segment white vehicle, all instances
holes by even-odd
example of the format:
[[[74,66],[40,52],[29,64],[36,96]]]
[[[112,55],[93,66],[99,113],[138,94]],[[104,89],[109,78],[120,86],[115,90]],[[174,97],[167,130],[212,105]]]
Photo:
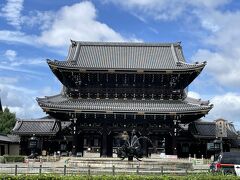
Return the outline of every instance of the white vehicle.
[[[223,172],[225,174],[234,174],[238,176],[240,176],[240,152],[225,152],[221,154],[220,154],[216,162],[215,160],[210,166],[210,170],[213,172]]]
[[[240,165],[234,165],[234,169],[237,176],[240,176]]]

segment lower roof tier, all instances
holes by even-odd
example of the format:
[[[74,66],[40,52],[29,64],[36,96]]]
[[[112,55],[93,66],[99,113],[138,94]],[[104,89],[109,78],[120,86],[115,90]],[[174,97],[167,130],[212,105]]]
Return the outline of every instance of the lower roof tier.
[[[186,98],[185,100],[134,100],[112,99],[71,99],[66,97],[59,94],[59,95],[48,97],[42,98],[38,98],[37,100],[40,106],[46,111],[66,111],[84,113],[84,112],[105,113],[135,113],[142,114],[140,113],[151,114],[168,114],[177,113],[181,114],[188,113],[198,113],[207,114],[209,110],[213,107],[207,102],[203,102],[203,101],[190,98]]]
[[[59,131],[70,127],[71,123],[70,121],[66,121],[64,122],[58,123],[59,121],[53,118],[49,117],[45,117],[45,118],[30,120],[18,120],[15,125],[16,126],[12,129],[13,134],[24,135],[28,135],[32,136],[34,134],[37,136],[43,136],[56,135]],[[195,138],[204,139],[215,139],[216,137],[216,123],[214,122],[209,122],[200,120],[196,120],[198,121],[192,122],[186,126],[188,128],[182,128],[182,126],[178,126],[181,128],[185,131],[189,131]],[[238,135],[235,129],[233,124],[228,123],[227,130],[227,135],[228,136],[223,139],[237,139]],[[160,132],[163,128],[157,128]],[[114,131],[114,126],[113,129]]]

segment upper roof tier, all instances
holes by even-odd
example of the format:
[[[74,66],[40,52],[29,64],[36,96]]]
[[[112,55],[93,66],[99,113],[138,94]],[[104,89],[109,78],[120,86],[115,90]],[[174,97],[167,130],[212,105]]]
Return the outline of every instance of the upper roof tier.
[[[205,66],[206,62],[200,63],[190,64],[186,63],[182,50],[180,43],[141,43],[123,42],[119,43],[107,42],[89,42],[71,41],[72,43],[70,46],[68,54],[66,61],[48,60],[48,65],[52,68],[56,67],[66,69],[85,69],[89,70],[93,69],[95,70],[99,69],[106,70],[104,69],[113,70],[148,70],[152,71],[161,70],[176,70],[176,71],[201,69]]]

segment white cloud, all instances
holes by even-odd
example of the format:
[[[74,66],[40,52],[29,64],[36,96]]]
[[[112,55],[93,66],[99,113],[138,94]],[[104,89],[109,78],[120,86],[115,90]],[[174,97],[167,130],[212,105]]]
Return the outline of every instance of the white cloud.
[[[17,118],[29,119],[32,118],[38,118],[46,115],[38,105],[36,101],[36,97],[40,95],[44,95],[41,93],[46,92],[44,93],[49,93],[48,95],[56,94],[58,92],[56,92],[49,87],[43,87],[42,89],[34,90],[36,89],[31,89],[24,87],[20,86],[17,84],[17,80],[14,80],[14,78],[4,77],[0,77],[0,80],[4,80],[5,82],[0,81],[0,87],[1,91],[0,94],[3,107],[8,107],[11,111],[16,113]],[[12,80],[7,82],[6,83],[7,80]]]
[[[240,87],[240,71],[239,73],[240,65],[240,43],[239,45],[240,37],[240,24],[235,22],[240,22],[240,11],[236,11],[232,12],[231,11],[223,12],[219,10],[212,10],[205,12],[204,10],[196,12],[203,28],[208,31],[208,35],[202,38],[202,42],[208,47],[199,49],[193,57],[193,59],[205,59],[208,63],[207,67],[208,73],[212,75],[218,83],[223,86]]]
[[[204,1],[202,0],[183,0],[179,1],[171,0],[172,1],[166,0],[130,0],[126,1],[120,0],[106,0],[103,2],[110,2],[119,5],[128,10],[132,13],[137,15],[137,17],[141,17],[141,20],[144,17],[148,16],[157,20],[174,20],[180,18],[184,13],[193,11],[195,8],[210,9],[218,7],[227,3],[230,0],[217,0],[219,1],[213,0]]]
[[[1,58],[0,65],[0,69],[11,70],[17,71],[20,72],[25,70],[26,73],[27,69],[24,67],[20,69],[16,68],[17,67],[25,65],[29,66],[34,65],[40,66],[39,65],[43,66],[47,66],[47,64],[44,58],[29,58],[18,56],[16,51],[11,49],[7,49],[3,54],[3,56],[0,55],[0,60]]]
[[[3,89],[7,88],[9,91],[9,93],[11,89],[12,90],[27,94],[34,94],[38,91],[37,90],[33,90],[28,88],[23,87],[12,84],[13,82],[14,81],[6,83],[1,83],[0,86],[1,84],[1,89]]]
[[[1,84],[10,84],[8,83],[13,84],[14,84],[18,82],[18,78],[16,77],[1,77],[0,75],[0,80]]]
[[[87,1],[83,2],[77,3],[70,6],[65,6],[55,12],[53,11],[39,12],[41,11],[34,11],[27,15],[21,17],[21,20],[24,25],[33,26],[37,26],[40,31],[40,35],[30,34],[30,35],[20,31],[0,30],[0,41],[14,42],[18,43],[22,43],[35,46],[49,46],[58,48],[61,47],[66,47],[69,43],[69,39],[84,41],[142,41],[134,37],[124,37],[106,24],[101,22],[97,20],[97,11],[92,3]]]
[[[238,22],[240,21],[240,11],[222,11],[214,9],[215,10],[207,11],[203,10],[199,11],[196,11],[196,15],[197,15],[203,28],[210,31],[207,37],[208,38],[204,38],[204,42],[215,47],[220,49],[226,53],[230,50],[234,52],[239,54],[240,52],[238,45],[237,47],[240,37],[239,38],[240,31],[239,33],[240,26]],[[229,53],[230,54],[233,52]]]
[[[122,6],[127,9],[129,9],[136,15],[141,19],[145,19],[144,16],[149,16],[159,20],[170,20],[174,19],[179,15],[181,14],[184,8],[184,6],[178,5],[173,1],[161,0],[131,0],[127,1],[115,0],[109,0],[109,1]]]
[[[230,2],[232,0],[216,0],[218,1],[214,0],[186,0],[187,2],[188,3],[193,6],[196,7],[200,8],[204,8],[213,9],[226,4]]]
[[[86,41],[124,41],[124,38],[118,33],[105,24],[97,21],[97,14],[96,10],[94,6],[91,2],[84,2],[78,3],[71,6],[65,6],[58,11],[53,23],[48,30],[43,31],[39,39],[40,43],[49,45],[50,46],[63,46],[69,44],[70,39]]]
[[[208,20],[210,19],[204,19],[204,21],[203,19],[201,23],[202,27],[203,27],[208,30],[212,31],[213,33],[219,31],[220,27],[212,22],[210,21]]]
[[[240,71],[239,73],[240,65],[240,55],[239,53],[239,57],[234,58],[234,57],[229,56],[222,52],[211,52],[210,50],[204,49],[199,49],[196,54],[191,58],[201,60],[206,60],[208,63],[206,67],[207,73],[212,75],[214,78],[218,83],[219,84],[223,86],[238,87],[240,86]]]
[[[21,43],[31,45],[35,45],[35,46],[37,45],[36,41],[37,37],[36,35],[28,35],[23,32],[19,31],[2,30],[0,30],[0,41],[10,42]]]
[[[17,117],[23,117],[28,114],[33,113],[33,114],[37,113],[37,110],[33,111],[33,109],[30,109],[35,103],[33,98],[32,98],[36,93],[36,91],[23,87],[17,85],[17,80],[11,80],[13,81],[5,82],[0,82],[1,96],[2,103],[4,107],[9,107],[9,108],[11,111],[16,113]],[[1,77],[1,79],[3,79],[7,80],[10,77]],[[10,78],[10,79],[14,79],[12,78]],[[21,96],[18,95],[21,94]]]
[[[34,26],[39,28],[39,35],[31,34],[27,34],[23,31],[18,30],[14,31],[6,30],[0,30],[0,41],[19,43],[25,44],[38,47],[45,46],[60,48],[68,44],[70,39],[78,40],[99,41],[123,41],[127,40],[107,25],[98,21],[97,18],[97,13],[94,5],[90,2],[82,2],[69,6],[65,6],[55,12],[54,11],[48,12],[35,12],[31,13],[26,16],[21,16],[20,11],[15,18],[16,19],[20,17],[22,25]],[[60,93],[55,91],[50,87],[44,87],[41,89],[36,90],[25,87],[22,82],[17,82],[14,78],[4,77],[0,77],[0,85],[2,102],[5,107],[8,106],[12,111],[16,112],[17,118],[35,118],[45,115],[37,104],[35,100],[36,97]],[[25,65],[42,64],[47,65],[41,58],[33,58],[31,59],[23,57],[15,51],[10,49],[2,53],[0,64],[0,70],[20,72],[39,76],[45,75],[41,72],[35,71],[36,70],[27,69]],[[19,28],[21,24],[15,24],[15,26]],[[133,38],[130,40],[138,40]]]
[[[18,57],[16,51],[8,49],[8,50],[5,51],[2,56],[0,54],[0,70],[5,71],[10,71],[20,73],[24,73],[26,77],[28,75],[32,75],[36,77],[41,76],[45,75],[44,74],[43,72],[36,71],[32,69],[31,68],[38,66],[47,66],[47,65],[46,61],[42,58],[32,58]],[[31,67],[30,68],[26,68],[29,67]]]
[[[16,61],[11,61],[9,64],[9,66],[15,67],[20,66],[26,65],[30,66],[28,65],[43,66],[47,66],[47,64],[45,60],[43,59],[45,58],[27,58],[19,57],[14,60]]]
[[[17,72],[30,74],[38,76],[42,76],[45,74],[42,72],[40,72],[24,68],[20,67],[8,66],[7,63],[5,64],[0,64],[0,69],[5,70]]]
[[[35,26],[36,27],[40,29],[40,30],[44,30],[50,27],[56,17],[56,13],[52,11],[42,11],[44,12],[33,10],[35,11],[28,12],[30,13],[21,17],[21,21],[23,25],[28,26],[32,28]]]
[[[236,10],[232,11],[227,9],[227,11],[220,7],[230,2],[230,0],[218,0],[220,1],[212,0],[205,1],[199,0],[186,0],[178,1],[170,0],[172,1],[164,0],[130,0],[126,1],[118,0],[106,0],[103,2],[110,2],[121,6],[126,9],[135,16],[138,17],[146,22],[148,17],[153,18],[158,21],[165,20],[183,20],[184,18],[188,18],[186,25],[192,23],[199,29],[191,33],[199,38],[198,41],[203,43],[198,46],[202,46],[191,58],[198,61],[205,60],[209,63],[206,68],[209,75],[210,73],[216,82],[216,85],[236,87],[240,87],[240,71],[239,73],[240,65],[240,23],[240,11]],[[188,27],[184,28],[188,31]]]
[[[195,98],[196,99],[200,99],[200,94],[196,92],[192,91],[189,91],[188,93],[188,97]]]
[[[239,122],[240,113],[240,95],[235,93],[230,93],[230,92],[223,95],[218,95],[214,97],[211,101],[214,105],[213,109],[210,112],[208,116],[210,118],[213,120],[220,118],[226,119],[226,120],[234,122],[234,126],[235,124],[238,128],[239,130],[240,126],[240,120]]]
[[[10,50],[6,50],[4,54],[10,61],[13,61],[17,55],[16,51],[9,49]]]
[[[5,18],[6,18],[7,22],[11,25],[19,29],[21,24],[21,12],[23,9],[23,0],[7,0],[6,4],[1,8],[1,13],[0,15]]]

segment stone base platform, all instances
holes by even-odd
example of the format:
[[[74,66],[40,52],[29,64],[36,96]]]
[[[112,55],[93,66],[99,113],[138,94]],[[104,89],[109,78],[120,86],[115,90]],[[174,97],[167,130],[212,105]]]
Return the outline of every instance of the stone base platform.
[[[191,170],[194,168],[193,167],[192,163],[186,160],[176,159],[170,159],[164,158],[166,159],[154,158],[143,158],[141,162],[135,159],[131,162],[130,162],[126,159],[122,160],[118,158],[101,158],[93,157],[89,158],[85,157],[73,157],[69,158],[68,163],[67,163],[69,167],[88,168],[88,167],[95,168],[100,168],[104,169],[104,168],[108,169],[113,167],[117,169],[157,169],[162,170],[160,169],[164,168],[164,170],[174,170],[183,169]]]

